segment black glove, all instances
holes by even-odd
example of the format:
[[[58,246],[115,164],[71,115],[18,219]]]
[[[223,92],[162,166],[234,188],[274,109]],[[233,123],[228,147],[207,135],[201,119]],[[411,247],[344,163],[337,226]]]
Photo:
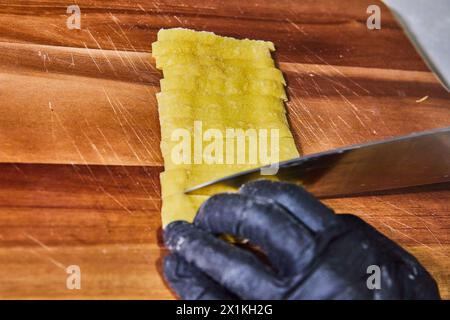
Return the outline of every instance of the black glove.
[[[292,184],[261,180],[244,185],[236,194],[218,194],[207,200],[199,210],[193,224],[176,220],[165,228],[165,243],[173,253],[166,257],[164,268],[165,276],[171,287],[184,299],[439,299],[439,292],[435,281],[414,257],[359,218],[353,215],[344,214],[338,215],[300,187]],[[219,238],[220,234],[228,234],[248,240],[264,252],[270,264],[265,263],[253,253]]]

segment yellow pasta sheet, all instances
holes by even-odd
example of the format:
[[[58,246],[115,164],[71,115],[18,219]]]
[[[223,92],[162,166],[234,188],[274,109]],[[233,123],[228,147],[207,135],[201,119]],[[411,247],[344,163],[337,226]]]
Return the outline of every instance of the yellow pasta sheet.
[[[164,158],[165,170],[161,175],[162,201],[162,221],[164,226],[175,220],[192,221],[200,205],[213,193],[229,191],[234,191],[220,186],[206,194],[201,192],[194,195],[185,195],[184,190],[188,187],[237,172],[297,157],[298,153],[287,120],[283,103],[287,98],[284,87],[286,83],[282,74],[275,66],[271,53],[275,48],[272,42],[245,39],[241,40],[228,37],[222,37],[209,32],[200,32],[186,29],[176,28],[174,29],[163,29],[158,32],[158,41],[152,44],[152,48],[157,67],[163,71],[164,77],[161,81],[161,91],[157,96],[161,128],[161,150]]]

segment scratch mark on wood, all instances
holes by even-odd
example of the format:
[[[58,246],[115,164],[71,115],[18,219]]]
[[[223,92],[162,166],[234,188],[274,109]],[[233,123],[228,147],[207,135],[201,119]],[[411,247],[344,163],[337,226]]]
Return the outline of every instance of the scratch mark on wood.
[[[35,250],[34,249],[30,249],[30,252],[36,256],[41,259],[43,258],[47,260],[57,267],[63,270],[66,270],[66,266],[60,262],[49,256],[44,255],[40,254]]]
[[[116,70],[111,62],[107,56],[99,43],[92,34],[90,30],[88,29],[86,29],[91,38],[93,39],[100,51],[100,52],[103,56],[109,65],[114,74],[117,76]]]
[[[100,67],[97,63],[92,54],[91,53],[90,49],[87,47],[86,43],[83,42],[83,44],[92,60],[96,66],[98,70],[102,73],[103,72]]]
[[[50,252],[53,250],[47,246],[43,243],[34,237],[29,234],[25,234],[26,237],[31,240],[35,243],[39,245],[41,247]]]

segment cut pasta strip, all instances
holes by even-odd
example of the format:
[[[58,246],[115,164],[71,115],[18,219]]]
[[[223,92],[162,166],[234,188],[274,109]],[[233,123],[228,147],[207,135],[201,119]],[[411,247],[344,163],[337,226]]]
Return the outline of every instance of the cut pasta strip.
[[[246,95],[240,96],[206,95],[195,94],[197,95],[180,92],[165,92],[157,94],[160,119],[183,117],[195,115],[196,119],[206,119],[209,117],[218,117],[234,119],[246,119],[251,117],[255,118],[260,114],[266,115],[261,119],[268,119],[279,114],[286,114],[282,100],[269,96]]]
[[[196,43],[205,44],[214,44],[218,42],[225,43],[225,46],[231,46],[249,44],[259,48],[265,48],[271,51],[276,51],[273,43],[268,41],[254,40],[245,39],[241,40],[229,37],[219,36],[211,32],[201,31],[196,31],[188,29],[182,28],[172,28],[170,29],[163,29],[159,30],[158,35],[158,41],[176,42],[185,41],[191,41]]]
[[[214,138],[221,137],[225,140],[227,136],[233,138],[240,136],[257,136],[266,134],[270,137],[276,135],[281,138],[293,137],[289,129],[285,115],[277,113],[267,114],[272,117],[262,119],[254,115],[245,118],[241,118],[245,120],[234,120],[231,118],[218,116],[212,119],[207,117],[203,118],[196,116],[194,112],[191,116],[184,118],[177,117],[160,119],[161,129],[161,137],[162,141],[180,141],[181,137],[188,133],[194,140],[194,133],[197,132],[196,139],[207,137],[210,142]]]
[[[282,83],[270,80],[250,80],[243,78],[226,79],[222,78],[216,78],[208,76],[200,77],[178,76],[166,77],[160,81],[161,88],[161,92],[182,92],[208,95],[212,94],[217,95],[246,95],[250,94],[257,95],[266,95],[287,100],[287,97]]]
[[[193,65],[177,64],[179,65],[174,65],[164,68],[164,76],[167,77],[186,76],[193,77],[203,76],[207,74],[217,78],[232,79],[238,76],[254,80],[270,80],[279,82],[285,85],[286,83],[282,73],[279,69],[267,67],[261,68],[251,68],[244,66],[239,67],[237,66],[227,66],[225,69],[215,65]]]
[[[165,55],[180,54],[191,54],[197,56],[213,56],[224,59],[247,59],[251,60],[258,59],[271,59],[271,56],[269,48],[254,44],[250,42],[241,42],[230,44],[226,41],[221,41],[219,37],[217,40],[209,44],[193,41],[180,40],[176,41],[158,41],[152,44],[152,51],[154,56],[158,58]]]
[[[164,55],[157,58],[156,64],[157,68],[162,69],[172,66],[177,65],[195,64],[199,65],[204,66],[212,65],[216,67],[225,68],[228,66],[237,67],[241,67],[245,66],[253,68],[271,68],[275,66],[273,60],[271,59],[245,60],[246,59],[223,59],[213,56],[199,56],[191,54],[171,54],[169,55]]]
[[[232,164],[245,171],[245,165],[249,168],[268,165],[272,162],[277,162],[287,160],[298,157],[298,154],[293,137],[280,138],[278,142],[278,147],[273,155],[272,139],[268,136],[267,143],[258,140],[258,145],[251,144],[248,139],[224,141],[222,151],[222,157],[215,154],[210,158],[207,146],[211,144],[209,142],[203,143],[201,147],[196,147],[191,139],[190,151],[181,150],[182,147],[180,142],[168,141],[161,141],[161,149],[165,166],[165,170],[171,170],[179,168],[190,169],[195,167],[207,171],[220,171],[222,167],[228,164]],[[213,163],[218,159],[222,159],[221,163]],[[201,159],[200,163],[195,159]],[[227,150],[227,142],[229,144]],[[230,145],[232,145],[230,153]]]

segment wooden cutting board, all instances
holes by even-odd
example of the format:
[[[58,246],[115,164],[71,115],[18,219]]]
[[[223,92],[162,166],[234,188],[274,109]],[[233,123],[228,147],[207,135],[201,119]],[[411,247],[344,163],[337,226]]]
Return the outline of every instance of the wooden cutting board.
[[[222,35],[270,40],[277,45],[276,60],[287,78],[290,100],[286,106],[299,150],[304,154],[450,125],[450,98],[426,67],[386,8],[377,1],[261,1],[197,1],[161,0],[157,1],[77,0],[81,13],[81,30],[69,30],[66,25],[68,2],[59,0],[39,1],[1,1],[0,10],[0,298],[175,298],[161,277],[161,262],[165,252],[161,238],[159,173],[163,170],[159,147],[159,128],[155,93],[159,91],[160,72],[156,70],[150,51],[158,29],[179,26],[216,32]],[[437,279],[443,297],[450,298],[450,235],[449,185],[439,187],[417,188],[414,192],[327,200],[327,204],[339,212],[354,212],[414,254]],[[367,30],[367,6],[375,3],[381,7],[381,30]],[[81,290],[66,289],[66,267],[77,264],[81,270]]]

